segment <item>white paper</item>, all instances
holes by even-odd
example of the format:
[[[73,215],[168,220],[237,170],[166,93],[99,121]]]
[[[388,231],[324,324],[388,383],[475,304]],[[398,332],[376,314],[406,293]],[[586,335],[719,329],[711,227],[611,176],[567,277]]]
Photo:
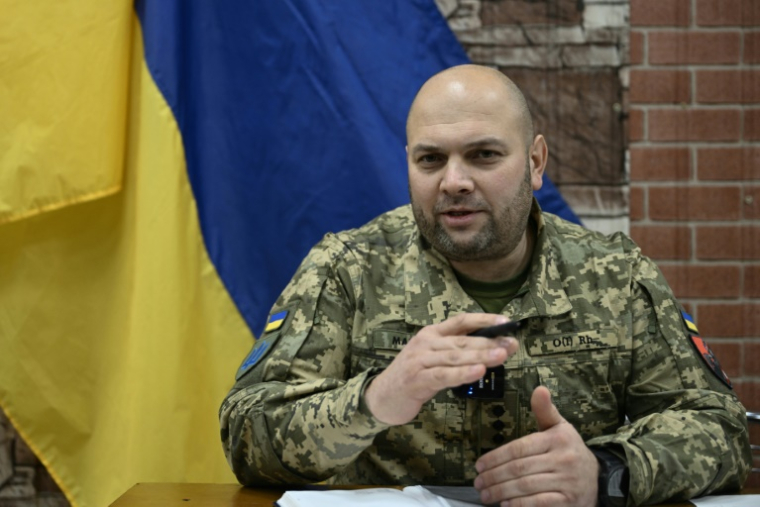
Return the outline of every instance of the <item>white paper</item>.
[[[287,491],[277,502],[278,507],[353,507],[357,506],[368,507],[471,507],[482,504],[469,503],[453,499],[447,499],[432,493],[421,486],[410,486],[401,490],[390,488],[374,488],[343,490],[325,490]]]
[[[725,495],[709,496],[690,500],[691,503],[698,507],[756,507],[760,506],[760,495],[750,494],[752,495]]]

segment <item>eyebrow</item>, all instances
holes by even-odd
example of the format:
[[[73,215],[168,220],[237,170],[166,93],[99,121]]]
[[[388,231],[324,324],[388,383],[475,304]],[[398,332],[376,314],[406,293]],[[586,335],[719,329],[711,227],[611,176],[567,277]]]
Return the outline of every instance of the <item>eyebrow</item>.
[[[495,137],[487,137],[479,139],[464,144],[464,149],[469,150],[474,148],[490,146],[496,146],[504,150],[508,150],[508,145],[501,140]],[[439,145],[420,143],[413,147],[411,151],[412,155],[415,155],[422,152],[434,152],[442,150]]]
[[[485,138],[479,139],[465,144],[464,147],[468,149],[487,146],[496,146],[506,151],[508,148],[507,144],[500,139],[493,137],[487,137]]]
[[[411,153],[414,155],[421,152],[433,152],[441,150],[437,145],[427,144],[417,144],[412,148]]]

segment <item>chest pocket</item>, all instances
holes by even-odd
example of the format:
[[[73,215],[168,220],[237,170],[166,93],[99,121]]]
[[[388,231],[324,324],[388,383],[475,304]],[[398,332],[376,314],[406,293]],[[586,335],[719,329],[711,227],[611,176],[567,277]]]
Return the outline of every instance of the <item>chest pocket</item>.
[[[414,333],[406,329],[400,330],[389,327],[372,330],[367,336],[354,338],[352,344],[352,376],[373,368],[384,368],[388,366],[412,337]]]
[[[614,385],[619,383],[612,379],[616,374],[611,366],[620,345],[618,328],[601,328],[573,334],[568,333],[527,337],[525,341],[526,350],[542,384],[550,390],[553,402],[565,419],[572,423],[585,439],[612,432],[623,420],[622,401],[617,399],[623,393],[617,393]]]

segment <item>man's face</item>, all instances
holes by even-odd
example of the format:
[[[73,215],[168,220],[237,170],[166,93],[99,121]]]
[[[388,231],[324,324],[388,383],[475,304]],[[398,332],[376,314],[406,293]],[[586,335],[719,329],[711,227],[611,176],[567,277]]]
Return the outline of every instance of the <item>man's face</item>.
[[[414,215],[422,235],[449,260],[462,262],[495,260],[507,257],[524,237],[531,205],[533,189],[540,188],[541,171],[532,171],[530,147],[526,147],[518,113],[497,93],[478,95],[459,93],[454,89],[452,94],[431,94],[430,100],[421,100],[410,117],[408,132],[408,164],[410,193]]]

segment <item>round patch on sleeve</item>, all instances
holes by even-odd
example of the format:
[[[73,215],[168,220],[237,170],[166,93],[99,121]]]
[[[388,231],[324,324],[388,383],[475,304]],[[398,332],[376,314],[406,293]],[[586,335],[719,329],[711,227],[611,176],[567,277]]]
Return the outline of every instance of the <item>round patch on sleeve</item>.
[[[696,335],[689,335],[692,342],[710,370],[728,387],[732,390],[732,385],[730,379],[723,370],[717,358],[705,341]]]

